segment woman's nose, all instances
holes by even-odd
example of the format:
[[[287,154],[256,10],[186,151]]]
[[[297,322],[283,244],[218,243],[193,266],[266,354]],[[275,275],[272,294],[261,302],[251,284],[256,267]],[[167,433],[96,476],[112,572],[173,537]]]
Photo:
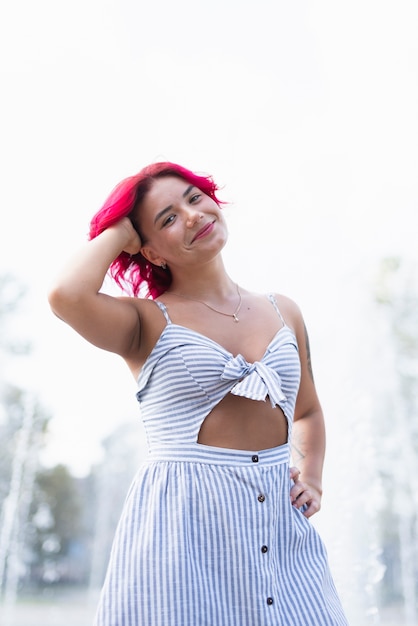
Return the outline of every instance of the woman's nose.
[[[194,226],[197,222],[201,220],[203,216],[199,211],[193,208],[189,207],[186,211],[186,222],[188,227],[190,227]]]

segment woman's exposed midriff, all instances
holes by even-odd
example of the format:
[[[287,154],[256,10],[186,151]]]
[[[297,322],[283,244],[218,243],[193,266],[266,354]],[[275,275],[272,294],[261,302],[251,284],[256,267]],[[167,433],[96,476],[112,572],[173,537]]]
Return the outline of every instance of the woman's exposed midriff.
[[[209,414],[202,423],[198,438],[198,443],[209,446],[222,447],[240,450],[261,450],[279,446],[287,442],[288,436],[287,422],[282,410],[278,407],[273,408],[268,398],[263,402],[228,394]]]

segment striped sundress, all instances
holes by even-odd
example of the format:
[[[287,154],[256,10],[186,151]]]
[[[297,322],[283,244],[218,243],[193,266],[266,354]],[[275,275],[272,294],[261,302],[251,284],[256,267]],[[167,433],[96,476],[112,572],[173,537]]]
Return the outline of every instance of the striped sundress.
[[[196,442],[203,420],[228,392],[281,407],[288,423],[289,441],[300,378],[300,364],[296,336],[285,323],[273,338],[260,361],[249,364],[241,355],[235,356],[214,341],[188,328],[172,323],[164,304],[156,301],[168,322],[139,375],[137,394],[149,444],[149,456],[139,470],[129,491],[115,537],[109,565],[96,616],[95,626],[348,626],[329,570],[325,547],[310,521],[290,503],[289,443],[267,450],[234,450],[203,445]],[[269,297],[281,318],[274,296]]]

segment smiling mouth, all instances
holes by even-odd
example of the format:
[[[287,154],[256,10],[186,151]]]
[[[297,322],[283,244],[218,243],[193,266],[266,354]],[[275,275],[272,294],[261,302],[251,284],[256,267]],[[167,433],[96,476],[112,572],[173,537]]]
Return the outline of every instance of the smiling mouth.
[[[212,231],[215,220],[211,222],[207,223],[203,228],[199,230],[193,238],[191,242],[192,243],[193,243],[197,240],[204,237]]]

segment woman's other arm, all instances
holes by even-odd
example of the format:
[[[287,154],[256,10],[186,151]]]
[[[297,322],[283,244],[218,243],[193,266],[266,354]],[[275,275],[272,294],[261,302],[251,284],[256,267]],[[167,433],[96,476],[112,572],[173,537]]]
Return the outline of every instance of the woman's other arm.
[[[312,367],[308,334],[300,311],[296,304],[286,298],[282,311],[286,311],[285,316],[292,324],[295,331],[298,343],[301,366],[301,381],[296,403],[292,436],[292,452],[293,460],[300,472],[300,477],[296,474],[296,480],[291,490],[291,497],[293,505],[299,508],[305,505],[304,516],[309,517],[318,511],[321,505],[322,489],[322,475],[325,451],[325,434],[324,417],[315,387]]]

